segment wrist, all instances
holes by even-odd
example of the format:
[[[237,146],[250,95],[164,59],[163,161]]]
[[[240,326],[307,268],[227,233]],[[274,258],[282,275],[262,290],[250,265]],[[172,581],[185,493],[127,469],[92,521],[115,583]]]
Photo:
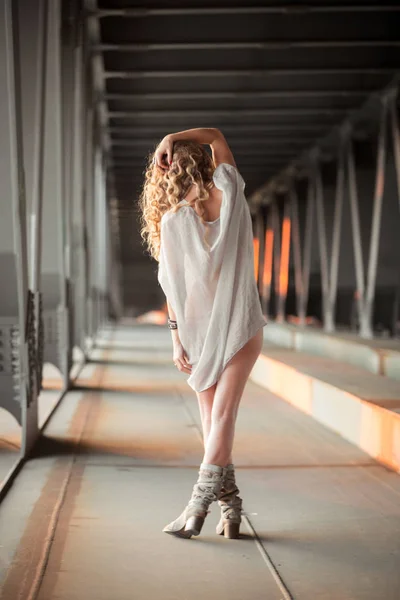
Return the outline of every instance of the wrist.
[[[170,329],[173,342],[180,342],[179,333],[178,334],[178,329]]]

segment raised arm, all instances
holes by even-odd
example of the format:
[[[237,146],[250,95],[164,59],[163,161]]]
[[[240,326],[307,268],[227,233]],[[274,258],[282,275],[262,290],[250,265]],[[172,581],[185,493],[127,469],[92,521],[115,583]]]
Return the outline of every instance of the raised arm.
[[[212,153],[213,162],[216,168],[221,163],[226,163],[232,165],[237,168],[232,152],[224,135],[218,128],[195,128],[174,133],[169,134],[162,139],[155,153],[155,160],[158,166],[164,169],[168,168],[172,161],[173,147],[174,142],[180,140],[188,140],[197,142],[201,144],[205,144],[210,145]]]

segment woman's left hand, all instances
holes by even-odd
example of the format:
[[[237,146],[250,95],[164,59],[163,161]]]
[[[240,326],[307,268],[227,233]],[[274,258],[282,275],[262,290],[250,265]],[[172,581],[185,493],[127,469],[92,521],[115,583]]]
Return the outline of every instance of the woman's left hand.
[[[191,373],[192,368],[188,360],[188,357],[180,341],[174,341],[173,346],[173,361],[175,365],[179,370],[187,373]]]
[[[172,161],[173,145],[173,141],[167,134],[160,143],[156,150],[154,155],[154,159],[156,164],[163,169],[168,169]]]

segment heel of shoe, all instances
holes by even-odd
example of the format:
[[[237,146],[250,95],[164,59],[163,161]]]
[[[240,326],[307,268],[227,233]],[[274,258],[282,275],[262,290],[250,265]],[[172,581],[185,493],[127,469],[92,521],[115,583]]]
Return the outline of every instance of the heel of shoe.
[[[236,539],[240,537],[240,523],[231,521],[227,519],[221,519],[216,528],[216,533],[219,535],[224,535],[225,538],[230,539]]]
[[[203,526],[205,518],[200,516],[191,516],[187,521],[185,527],[185,532],[189,533],[190,532],[192,536],[193,535],[199,535]]]
[[[225,538],[231,539],[235,539],[239,538],[240,534],[240,523],[236,523],[234,522],[232,523],[225,523],[224,528],[224,534]]]

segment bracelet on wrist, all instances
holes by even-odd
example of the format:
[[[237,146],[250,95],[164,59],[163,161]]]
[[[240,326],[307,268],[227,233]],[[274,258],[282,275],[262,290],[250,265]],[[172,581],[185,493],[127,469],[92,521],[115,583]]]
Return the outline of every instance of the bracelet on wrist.
[[[177,329],[177,321],[175,320],[173,320],[168,317],[168,327],[171,329]]]

